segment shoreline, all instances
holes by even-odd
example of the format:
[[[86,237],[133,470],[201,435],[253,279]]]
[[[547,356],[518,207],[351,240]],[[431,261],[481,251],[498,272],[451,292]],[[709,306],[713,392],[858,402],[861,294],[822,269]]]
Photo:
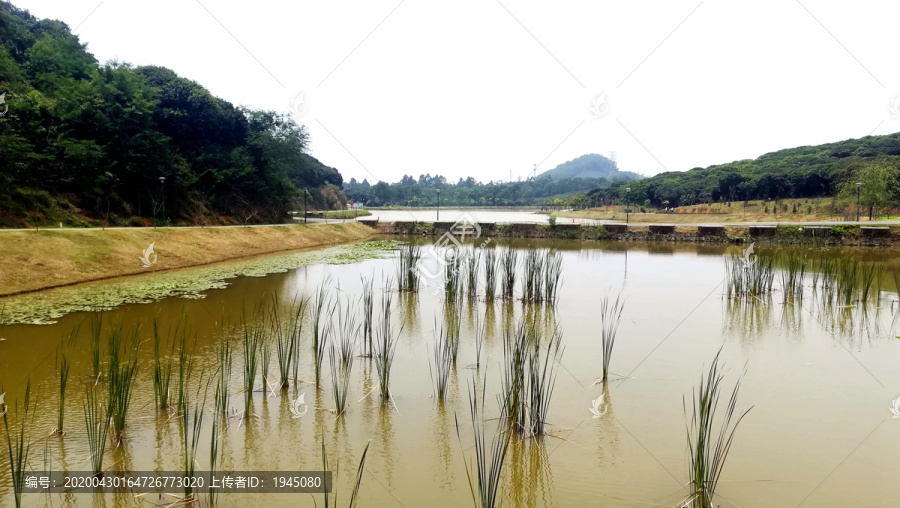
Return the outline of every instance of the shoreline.
[[[241,228],[219,228],[191,229],[167,228],[154,229],[146,228],[81,231],[77,233],[50,230],[19,232],[8,232],[0,236],[0,297],[7,297],[84,283],[203,266],[269,254],[358,242],[375,236],[377,232],[359,222],[332,224],[300,225]],[[146,268],[140,258],[152,242],[155,252],[147,257],[152,264]]]
[[[608,240],[617,241],[707,243],[765,243],[864,246],[888,246],[900,244],[900,226],[824,225],[820,226],[770,225],[748,224],[744,225],[632,224],[617,223],[596,225],[568,224],[545,225],[526,223],[505,224],[487,223],[478,223],[481,237],[564,239],[588,241]],[[358,220],[383,235],[401,235],[442,236],[452,234],[453,222],[397,222],[389,223],[372,220]]]

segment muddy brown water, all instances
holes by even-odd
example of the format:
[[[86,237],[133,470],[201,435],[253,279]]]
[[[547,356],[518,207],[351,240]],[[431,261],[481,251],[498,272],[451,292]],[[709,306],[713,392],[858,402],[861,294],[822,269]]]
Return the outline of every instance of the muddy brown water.
[[[517,248],[558,247],[563,256],[563,280],[556,309],[534,308],[546,323],[560,326],[564,350],[549,411],[550,434],[541,440],[512,440],[502,477],[503,506],[545,506],[674,507],[685,496],[688,479],[684,405],[719,347],[726,366],[726,386],[743,377],[738,410],[752,409],[740,425],[718,489],[717,505],[737,507],[886,507],[900,504],[896,481],[900,476],[900,419],[892,418],[892,401],[900,396],[900,334],[895,321],[898,295],[892,288],[882,291],[879,305],[824,311],[809,297],[800,305],[782,305],[778,295],[743,305],[729,305],[724,296],[725,255],[740,253],[738,247],[673,244],[633,245],[562,242],[518,242]],[[487,379],[486,417],[497,418],[503,324],[518,321],[526,307],[520,302],[474,300],[464,305],[458,366],[451,376],[449,399],[441,406],[433,397],[428,362],[443,304],[439,283],[433,281],[415,296],[394,293],[394,329],[402,327],[390,384],[396,406],[382,406],[371,391],[379,382],[374,368],[367,359],[355,359],[347,414],[335,417],[329,382],[320,389],[305,381],[273,396],[254,392],[253,418],[230,419],[222,434],[219,469],[275,471],[319,470],[323,437],[332,465],[338,463],[338,506],[347,504],[360,454],[370,442],[359,506],[472,506],[464,463],[473,461],[473,438],[467,394],[471,384]],[[148,303],[124,304],[104,313],[104,322],[140,326],[145,339],[123,445],[106,453],[104,467],[125,470],[181,470],[181,424],[170,412],[154,409],[150,331],[155,318],[166,331],[186,312],[195,335],[193,386],[216,369],[215,345],[228,338],[234,346],[231,407],[242,412],[239,322],[243,309],[276,296],[284,303],[296,295],[309,296],[327,275],[342,298],[359,299],[361,276],[376,277],[376,305],[383,288],[382,277],[395,275],[395,259],[369,259],[346,265],[313,264],[261,277],[237,277],[224,288],[206,290],[200,300],[169,297]],[[11,417],[29,377],[37,409],[30,430],[32,468],[90,469],[82,408],[85,386],[92,381],[88,334],[90,312],[72,312],[50,325],[0,325],[0,377]],[[627,300],[611,364],[615,376],[607,386],[605,415],[594,419],[588,407],[605,389],[595,383],[601,372],[598,300],[607,290],[622,288]],[[113,506],[166,505],[176,500],[157,496],[24,494],[24,506]],[[56,365],[62,338],[81,323],[79,342],[65,351],[73,363],[69,382],[64,437],[47,436],[56,425],[57,383]],[[322,495],[230,494],[218,497],[219,506],[323,506]],[[14,506],[4,436],[1,442],[0,506]],[[475,367],[473,314],[486,316],[488,327],[480,370]],[[300,379],[313,380],[310,318],[302,335]],[[304,392],[311,409],[303,418],[291,418],[289,401]],[[208,469],[209,418],[198,451],[198,470]],[[895,251],[847,251],[880,263],[893,262]]]

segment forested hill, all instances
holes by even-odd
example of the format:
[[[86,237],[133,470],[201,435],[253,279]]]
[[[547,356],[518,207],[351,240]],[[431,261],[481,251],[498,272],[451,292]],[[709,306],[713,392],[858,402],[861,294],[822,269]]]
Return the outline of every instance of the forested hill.
[[[681,172],[666,172],[626,185],[615,185],[594,189],[588,194],[589,202],[595,206],[621,202],[625,198],[630,203],[672,207],[702,203],[744,200],[842,196],[848,199],[855,196],[856,182],[862,182],[863,202],[867,199],[875,206],[895,202],[900,198],[900,133],[866,137],[827,144],[786,149],[766,154],[755,159],[739,161]]]
[[[636,173],[620,171],[615,161],[602,155],[596,154],[586,154],[561,164],[552,169],[541,174],[541,176],[550,176],[554,181],[558,181],[570,178],[603,178],[611,182],[618,180],[632,180],[642,178]]]
[[[308,133],[291,119],[275,113],[236,106],[213,95],[201,85],[162,67],[134,67],[116,62],[100,64],[64,23],[39,18],[0,0],[0,91],[4,102],[0,108],[0,202],[0,225],[57,224],[57,220],[78,224],[89,221],[119,225],[157,222],[254,222],[279,219],[305,189],[310,191],[310,202],[319,206],[336,205],[343,199],[341,174],[306,154]]]

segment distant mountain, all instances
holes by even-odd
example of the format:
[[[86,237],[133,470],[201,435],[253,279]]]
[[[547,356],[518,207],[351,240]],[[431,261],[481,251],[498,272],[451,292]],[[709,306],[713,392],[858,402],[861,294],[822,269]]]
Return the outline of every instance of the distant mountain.
[[[597,154],[586,154],[569,161],[561,164],[556,167],[541,174],[541,176],[550,176],[554,181],[558,181],[571,178],[604,178],[611,182],[617,180],[633,180],[642,178],[642,176],[631,172],[619,171],[615,161],[605,156]]]

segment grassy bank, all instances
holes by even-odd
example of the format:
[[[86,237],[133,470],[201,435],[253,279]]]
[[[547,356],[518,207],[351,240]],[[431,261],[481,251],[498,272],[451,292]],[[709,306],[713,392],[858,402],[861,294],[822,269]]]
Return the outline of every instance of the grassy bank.
[[[368,216],[372,215],[369,210],[351,210],[329,211],[324,211],[324,217],[330,219],[351,219],[363,216]]]
[[[138,229],[0,232],[0,296],[121,276],[190,267],[256,255],[364,240],[373,235],[373,229],[358,223],[340,224],[190,229],[169,228],[155,229],[142,228]],[[155,256],[149,256],[150,261],[157,260],[149,268],[143,268],[142,252],[154,241]]]

